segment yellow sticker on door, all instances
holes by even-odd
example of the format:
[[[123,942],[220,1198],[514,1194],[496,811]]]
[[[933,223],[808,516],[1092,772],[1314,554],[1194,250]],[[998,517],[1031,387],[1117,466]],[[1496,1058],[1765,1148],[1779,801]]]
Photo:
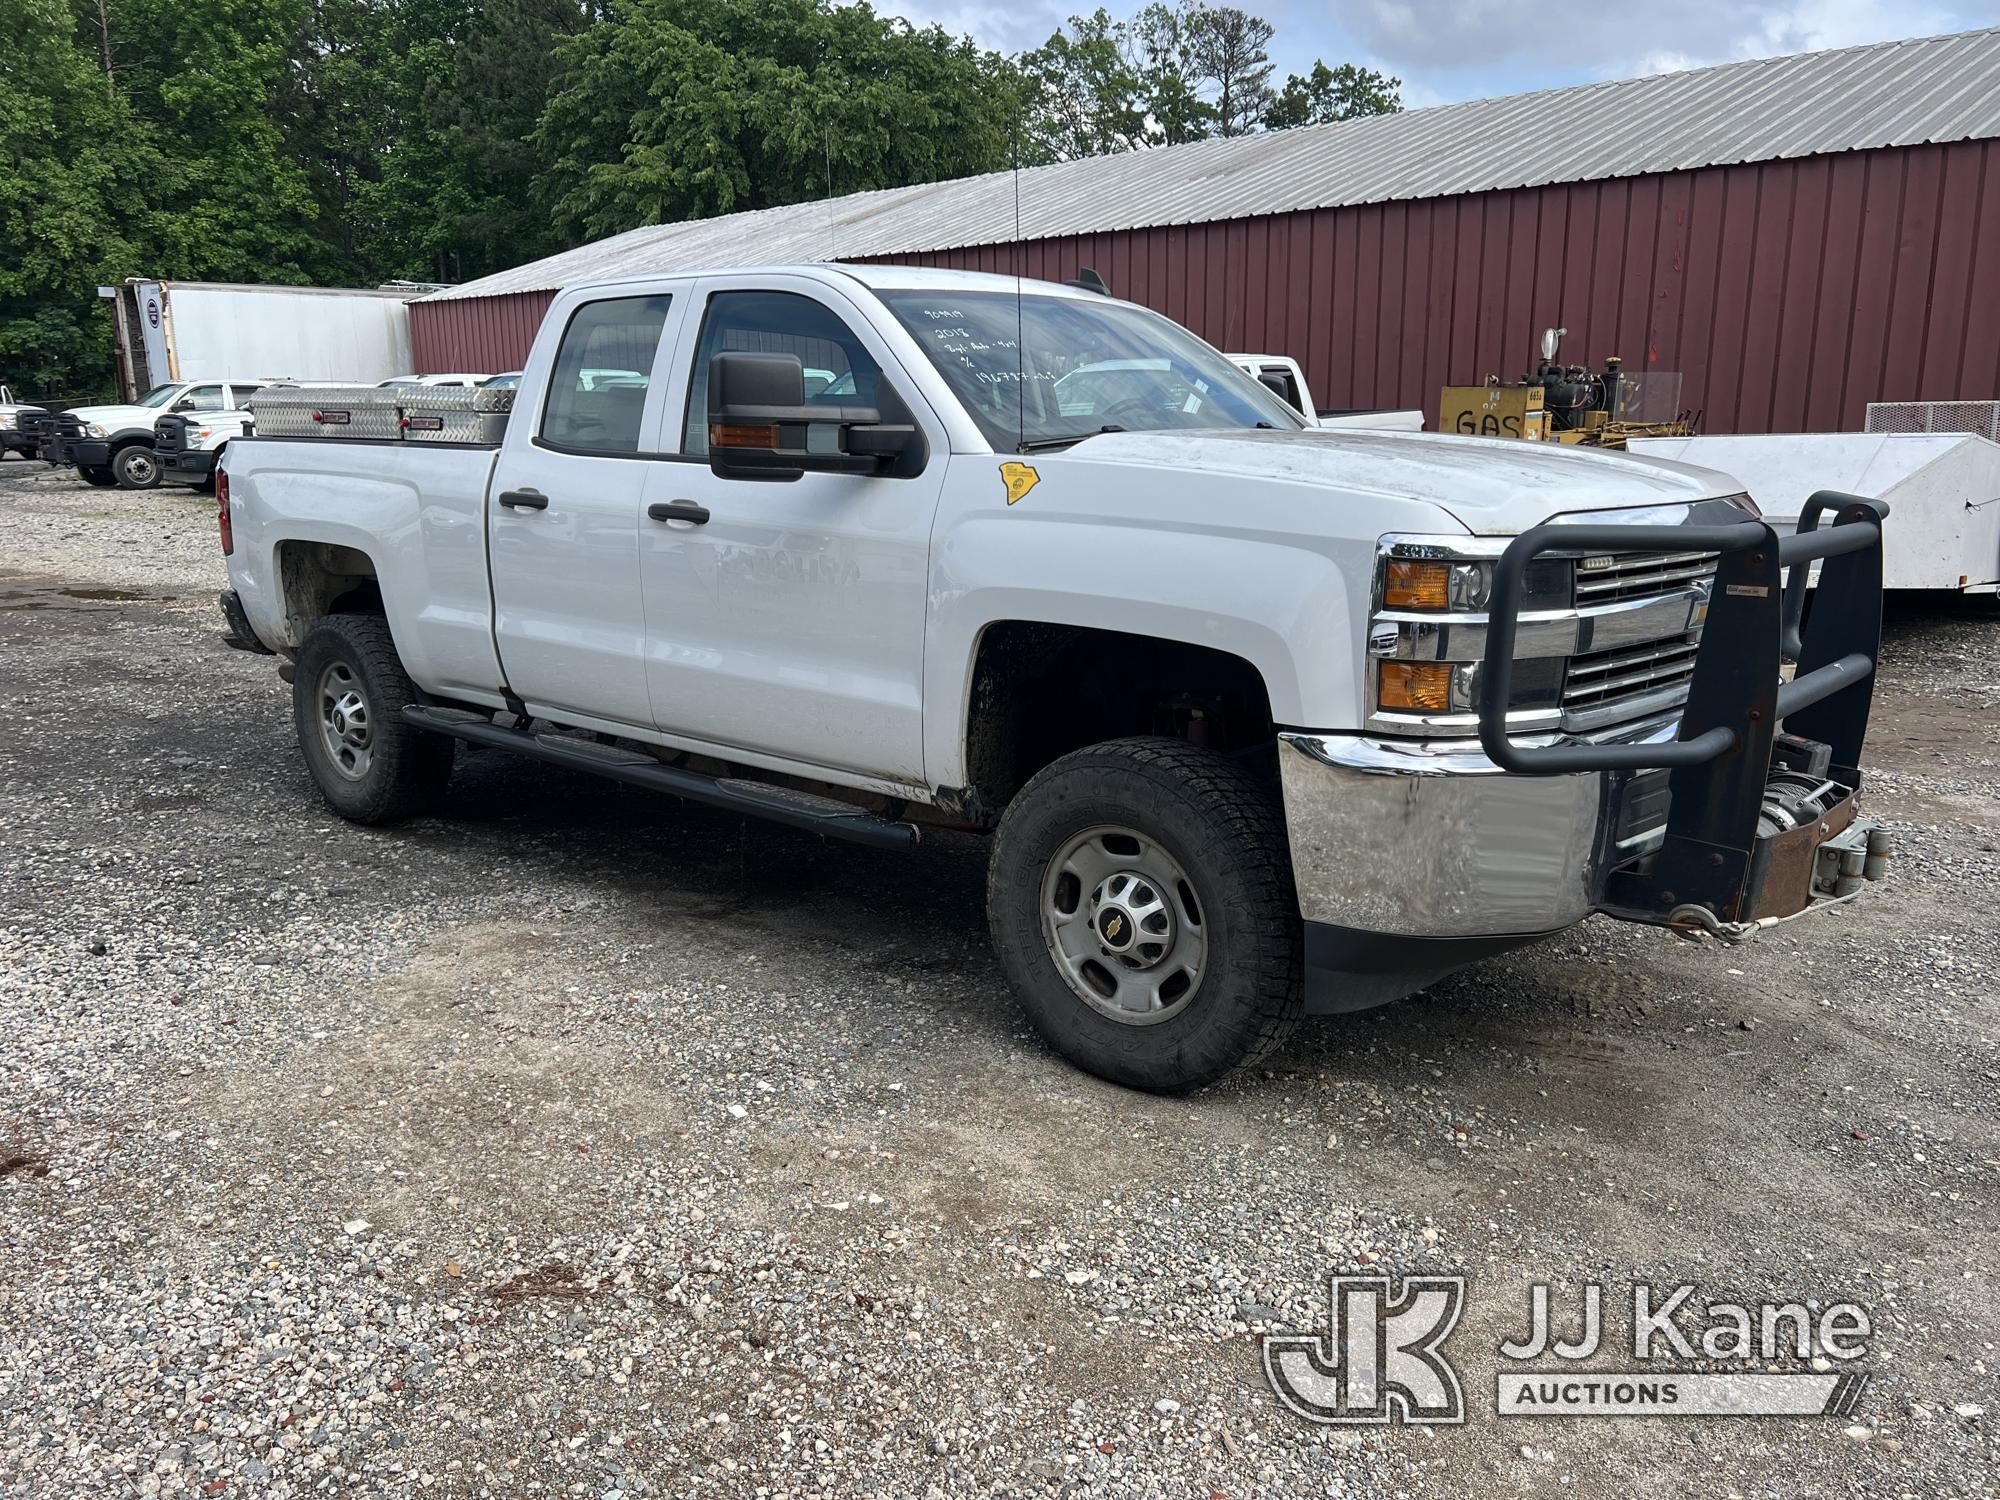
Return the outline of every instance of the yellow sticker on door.
[[[1000,466],[999,471],[1005,487],[1007,503],[1011,506],[1026,496],[1039,481],[1038,472],[1032,466],[1016,461],[1007,461]]]

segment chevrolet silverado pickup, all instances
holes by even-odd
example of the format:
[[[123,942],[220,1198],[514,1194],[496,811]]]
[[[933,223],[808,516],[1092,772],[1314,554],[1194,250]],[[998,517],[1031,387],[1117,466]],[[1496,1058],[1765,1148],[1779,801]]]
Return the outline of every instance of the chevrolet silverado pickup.
[[[810,265],[573,285],[552,303],[515,392],[276,388],[254,401],[256,433],[227,444],[218,490],[230,645],[284,656],[298,742],[322,796],[343,817],[383,823],[437,807],[459,744],[495,748],[843,839],[901,849],[935,826],[991,834],[987,921],[1008,982],[1047,1041],[1083,1069],[1147,1090],[1187,1091],[1271,1052],[1302,1016],[1372,1006],[1599,913],[1729,942],[1856,897],[1887,856],[1883,832],[1855,812],[1880,615],[1881,504],[1826,494],[1785,537],[1721,474],[1613,453],[1425,433],[1312,429],[1258,380],[1166,318],[1093,289],[915,268]],[[1782,581],[1823,565],[1810,622]]]

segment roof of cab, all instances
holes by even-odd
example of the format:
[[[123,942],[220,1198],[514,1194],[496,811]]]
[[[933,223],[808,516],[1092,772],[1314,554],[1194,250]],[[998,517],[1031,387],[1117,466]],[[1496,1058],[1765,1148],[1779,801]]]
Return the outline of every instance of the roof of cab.
[[[843,277],[874,290],[922,290],[986,291],[1083,298],[1103,299],[1106,294],[1049,281],[1002,274],[912,266],[824,262],[753,266],[730,266],[595,279],[572,284],[567,291],[625,286],[668,276],[697,278],[705,275],[758,276],[794,275],[825,281]]]

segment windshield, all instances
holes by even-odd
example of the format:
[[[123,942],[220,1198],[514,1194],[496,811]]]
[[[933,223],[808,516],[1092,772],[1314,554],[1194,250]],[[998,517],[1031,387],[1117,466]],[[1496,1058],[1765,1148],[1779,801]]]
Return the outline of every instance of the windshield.
[[[1060,444],[1105,431],[1271,428],[1298,431],[1303,422],[1260,383],[1177,324],[1136,306],[1104,300],[989,291],[886,291],[879,295],[900,323],[916,338],[996,450],[1014,451]]]
[[[174,393],[180,388],[178,384],[168,384],[155,387],[147,392],[136,404],[140,406],[150,408],[163,406]]]

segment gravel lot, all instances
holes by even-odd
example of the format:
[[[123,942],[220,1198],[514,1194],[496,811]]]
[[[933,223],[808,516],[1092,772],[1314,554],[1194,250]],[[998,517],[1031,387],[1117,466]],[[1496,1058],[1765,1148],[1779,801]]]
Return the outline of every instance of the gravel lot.
[[[1274,1065],[1186,1102],[1137,1096],[1073,1072],[1037,1044],[1007,998],[984,935],[981,852],[969,844],[900,857],[841,847],[488,753],[462,754],[447,817],[380,832],[339,824],[319,804],[291,741],[287,695],[270,662],[219,647],[212,501],[181,491],[124,495],[14,461],[0,470],[0,1494],[779,1496],[1994,1495],[2000,1139],[2000,611],[1897,603],[1875,726],[1871,805],[1902,838],[1892,881],[1859,903],[1728,952],[1599,921],[1372,1014],[1310,1025]],[[1857,1299],[1877,1322],[1858,1420],[1503,1420],[1492,1414],[1497,1343],[1522,1327],[1528,1280],[1697,1283],[1704,1297]],[[1451,1343],[1472,1407],[1464,1427],[1320,1430],[1279,1408],[1260,1374],[1259,1331],[1324,1325],[1326,1274],[1361,1269],[1469,1274],[1470,1307]]]

